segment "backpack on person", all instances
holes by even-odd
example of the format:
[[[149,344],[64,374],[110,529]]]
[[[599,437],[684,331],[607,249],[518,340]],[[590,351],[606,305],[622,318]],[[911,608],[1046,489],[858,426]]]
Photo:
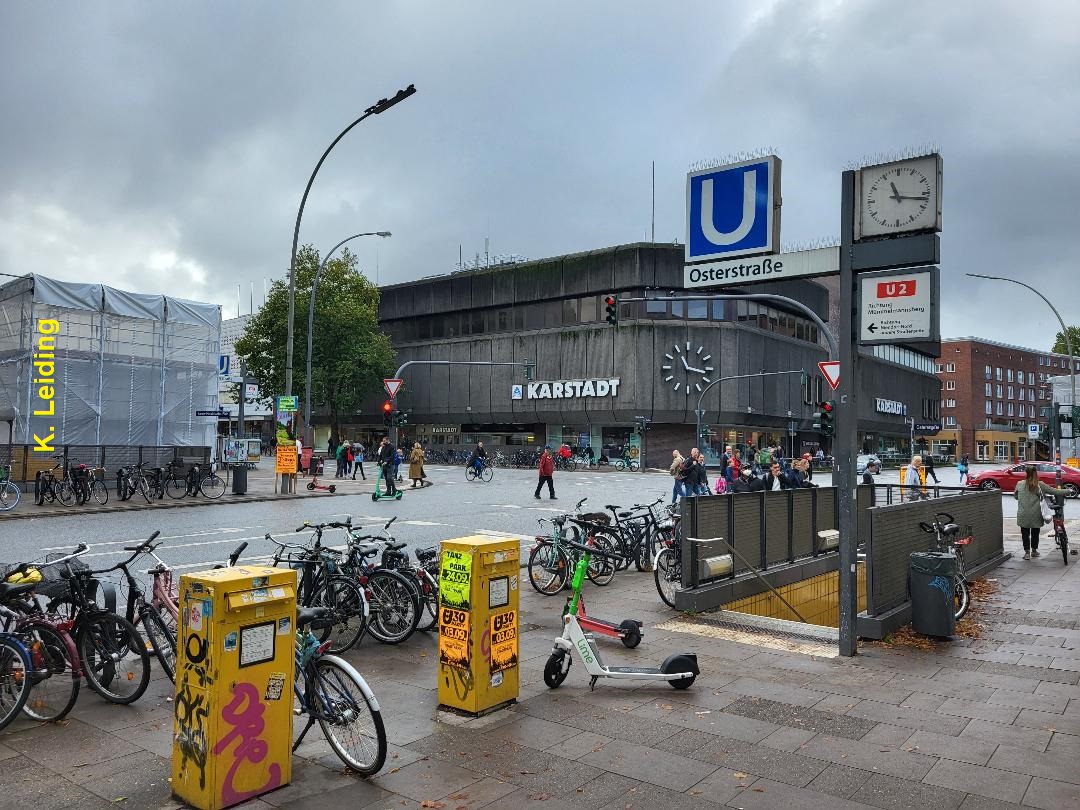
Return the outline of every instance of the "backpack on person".
[[[715,486],[715,493],[719,495],[724,494],[727,490],[727,483],[725,477],[721,476],[716,479]]]

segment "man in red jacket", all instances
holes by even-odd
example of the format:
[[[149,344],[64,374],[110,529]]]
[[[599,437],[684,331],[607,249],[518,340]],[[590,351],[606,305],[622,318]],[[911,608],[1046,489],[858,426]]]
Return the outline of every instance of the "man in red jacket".
[[[555,468],[555,464],[550,445],[546,445],[539,460],[539,480],[534,495],[535,499],[540,499],[540,492],[543,485],[546,481],[548,487],[550,499],[556,499],[553,484],[553,475]]]

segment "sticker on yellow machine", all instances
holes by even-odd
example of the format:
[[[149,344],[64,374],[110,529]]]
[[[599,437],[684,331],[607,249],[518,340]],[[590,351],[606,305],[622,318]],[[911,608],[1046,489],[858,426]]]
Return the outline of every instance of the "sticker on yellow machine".
[[[470,599],[472,556],[465,552],[454,550],[444,550],[442,556],[440,578],[440,600],[441,604],[467,611],[471,609]]]
[[[443,606],[440,609],[439,634],[439,657],[440,663],[463,669],[469,669],[471,661],[470,656],[470,639],[469,635],[470,621],[469,612],[449,607]]]
[[[490,670],[492,674],[518,665],[518,633],[517,612],[513,610],[490,615]]]

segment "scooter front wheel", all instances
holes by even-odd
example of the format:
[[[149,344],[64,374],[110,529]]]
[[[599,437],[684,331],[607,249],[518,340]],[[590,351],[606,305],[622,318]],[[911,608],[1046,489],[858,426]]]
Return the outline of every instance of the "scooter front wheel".
[[[311,491],[315,490],[316,486],[315,486],[314,482],[309,482],[306,486],[309,491]]]
[[[668,657],[661,666],[661,672],[666,674],[677,672],[691,672],[692,674],[683,678],[667,681],[674,689],[683,690],[689,688],[695,680],[699,670],[695,657],[683,654],[677,654]]]
[[[621,640],[625,647],[632,649],[637,647],[640,643],[642,636],[640,629],[636,621],[632,620],[624,620],[620,625],[620,630],[624,633]]]
[[[552,652],[545,666],[544,673],[544,681],[547,686],[552,689],[558,688],[564,681],[567,676],[572,659],[566,651],[561,649]]]
[[[328,488],[329,492],[333,494],[334,493],[336,492],[336,485],[330,485]]]

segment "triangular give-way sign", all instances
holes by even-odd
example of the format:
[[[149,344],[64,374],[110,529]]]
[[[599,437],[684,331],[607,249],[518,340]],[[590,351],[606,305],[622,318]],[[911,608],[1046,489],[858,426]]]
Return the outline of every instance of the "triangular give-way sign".
[[[384,386],[387,393],[391,398],[395,398],[398,391],[403,383],[403,379],[384,379]]]
[[[840,361],[824,361],[818,363],[818,367],[827,382],[832,390],[836,390],[840,381]]]

